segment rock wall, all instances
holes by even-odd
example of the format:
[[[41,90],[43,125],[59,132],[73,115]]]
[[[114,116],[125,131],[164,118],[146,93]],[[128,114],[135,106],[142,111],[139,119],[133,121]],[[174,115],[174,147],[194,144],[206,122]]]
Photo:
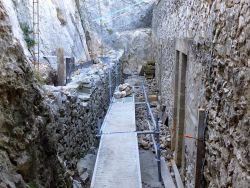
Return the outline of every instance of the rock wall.
[[[101,62],[97,64],[90,65],[88,68],[80,69],[73,77],[71,82],[64,87],[45,86],[45,91],[44,93],[47,99],[47,102],[51,108],[51,113],[57,122],[50,128],[57,142],[58,154],[68,169],[70,169],[73,173],[76,169],[77,161],[85,156],[89,149],[97,145],[98,126],[100,126],[106,113],[110,101],[110,95],[109,78],[112,82],[111,90],[113,94],[116,84],[120,83],[122,68],[119,59],[122,53],[119,53],[111,58],[110,71],[109,70],[109,65]]]
[[[124,1],[108,0],[110,1],[87,0],[89,1],[78,0],[79,10],[81,14],[82,20],[86,33],[88,46],[90,47],[91,51],[91,55],[94,57],[100,54],[105,53],[106,49],[117,49],[117,41],[125,39],[121,36],[124,36],[123,32],[143,28],[150,28],[152,19],[152,11],[154,3],[154,0],[141,0],[137,1],[133,0]],[[130,44],[125,44],[121,49],[125,48]],[[129,33],[133,35],[132,31]],[[125,34],[128,35],[129,32]],[[133,38],[134,36],[129,37]]]
[[[84,64],[82,69],[75,72],[71,83],[64,87],[45,86],[41,87],[39,76],[34,73],[21,45],[12,30],[12,20],[7,15],[5,7],[10,8],[0,0],[0,49],[0,66],[1,70],[0,75],[0,181],[0,187],[59,187],[72,187],[72,180],[76,177],[80,178],[76,172],[76,164],[79,159],[84,156],[91,147],[95,145],[97,140],[96,136],[98,127],[101,123],[107,109],[109,101],[109,91],[113,92],[115,87],[115,83],[119,84],[119,80],[122,71],[119,61],[123,51],[108,53],[109,59],[95,61],[96,64],[89,65]],[[111,91],[109,87],[109,74],[112,85]]]
[[[85,61],[90,59],[88,49],[86,42],[85,32],[83,28],[80,15],[75,0],[46,0],[39,3],[40,12],[39,22],[40,38],[40,45],[41,61],[48,61],[54,65],[56,61],[56,58],[50,56],[56,56],[56,52],[57,48],[64,48],[65,54],[67,56],[74,57],[78,60],[82,60]],[[3,2],[10,16],[10,20],[14,33],[15,37],[20,40],[22,45],[25,50],[25,54],[32,60],[30,52],[33,48],[29,49],[24,39],[24,34],[21,28],[22,25],[27,24],[31,31],[33,30],[33,5],[32,1],[28,0],[18,1],[20,0],[12,0],[8,1]],[[31,36],[32,39],[32,33]]]
[[[157,63],[157,81],[160,88],[161,102],[168,110],[170,125],[173,126],[174,110],[176,62],[177,51],[182,52],[183,50],[178,43],[185,40],[184,50],[187,57],[185,100],[185,125],[184,134],[189,134],[197,138],[198,108],[202,107],[206,109],[208,113],[207,118],[205,172],[204,173],[208,187],[246,187],[250,184],[249,147],[249,102],[250,90],[249,85],[250,79],[249,75],[250,67],[249,63],[250,15],[249,1],[239,0],[226,1],[222,0],[209,1],[187,0],[189,1],[175,0],[161,0],[156,6],[153,12],[153,48],[155,49],[154,56]],[[194,187],[195,178],[194,177],[195,171],[196,141],[188,138],[184,138],[184,150],[182,168],[184,180],[186,187]]]
[[[147,29],[143,28],[145,29],[139,29],[117,33],[117,39],[114,45],[114,48],[119,49],[123,49],[124,53],[122,58],[123,64],[124,69],[123,70],[125,74],[139,73],[142,66],[146,64],[148,61],[152,61],[153,57],[152,42],[151,33],[151,29]]]
[[[50,116],[48,108],[43,99],[41,89],[33,73],[20,44],[14,37],[7,12],[1,0],[0,2],[0,78],[0,187],[17,187],[24,188],[28,186],[57,187],[68,187],[70,184],[69,178],[65,173],[64,167],[57,158],[55,144],[48,129],[54,123],[54,119]]]

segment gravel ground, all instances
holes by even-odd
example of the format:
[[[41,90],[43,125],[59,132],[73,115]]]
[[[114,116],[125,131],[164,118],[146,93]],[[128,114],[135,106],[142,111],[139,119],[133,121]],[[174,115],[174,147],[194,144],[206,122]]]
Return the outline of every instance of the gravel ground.
[[[153,142],[150,135],[140,135],[138,138],[139,142],[140,154],[141,166],[142,174],[143,188],[160,188],[165,187],[158,183],[157,171],[157,167],[154,155],[155,151],[154,152]],[[165,160],[169,162],[173,158],[173,154],[170,148],[171,137],[169,127],[161,123],[160,124],[160,140],[161,156],[165,158]],[[149,130],[147,110],[145,104],[136,105],[136,117],[137,131],[144,131]],[[144,84],[148,95],[157,95],[158,90],[157,89],[156,79],[147,79]],[[124,81],[125,83],[129,83],[134,86],[141,86],[142,80],[137,76],[133,76]],[[134,87],[135,99],[136,102],[144,102],[143,92],[141,88]],[[156,118],[159,113],[160,108],[157,101],[152,101],[150,104],[152,111]],[[170,166],[172,177],[174,175]]]
[[[170,149],[169,150],[170,146],[171,137],[169,127],[161,123],[160,124],[160,144],[162,156],[167,160],[173,159],[172,158],[172,153]],[[149,130],[148,121],[147,110],[145,104],[141,104],[136,106],[136,117],[137,129],[138,131],[142,131]],[[152,150],[154,151],[153,147],[153,143],[150,135],[141,135],[139,138],[139,144],[140,148],[147,150]],[[157,93],[157,87],[155,79],[150,79],[145,81],[145,85],[148,95],[153,95]],[[159,105],[157,101],[154,101],[150,103],[151,108],[155,117],[157,117],[157,115],[159,111]],[[136,89],[135,91],[136,101],[140,101],[141,102],[144,100],[142,90],[140,89]]]

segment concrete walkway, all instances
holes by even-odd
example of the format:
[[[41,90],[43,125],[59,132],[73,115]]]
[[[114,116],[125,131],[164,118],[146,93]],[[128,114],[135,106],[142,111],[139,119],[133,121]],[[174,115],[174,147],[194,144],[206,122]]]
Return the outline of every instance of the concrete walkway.
[[[142,188],[139,156],[138,141],[136,132],[135,113],[135,108],[134,97],[127,97],[119,100],[114,100],[105,118],[102,128],[102,133],[93,176],[91,186],[91,188]]]

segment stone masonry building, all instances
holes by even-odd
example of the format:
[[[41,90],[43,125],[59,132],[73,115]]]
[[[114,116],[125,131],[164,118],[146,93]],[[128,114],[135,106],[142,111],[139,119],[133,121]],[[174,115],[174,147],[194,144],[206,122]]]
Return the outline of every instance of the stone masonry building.
[[[250,149],[249,120],[250,107],[249,102],[250,90],[249,86],[250,78],[250,0],[160,0],[155,8],[153,15],[153,34],[154,56],[157,67],[157,79],[160,90],[161,103],[168,117],[168,123],[172,130],[172,147],[177,165],[181,168],[182,179],[187,187],[195,187],[198,180],[196,168],[199,162],[197,158],[201,153],[198,140],[203,136],[199,126],[205,126],[205,160],[201,164],[205,181],[202,182],[205,187],[230,187],[245,188],[250,185]]]

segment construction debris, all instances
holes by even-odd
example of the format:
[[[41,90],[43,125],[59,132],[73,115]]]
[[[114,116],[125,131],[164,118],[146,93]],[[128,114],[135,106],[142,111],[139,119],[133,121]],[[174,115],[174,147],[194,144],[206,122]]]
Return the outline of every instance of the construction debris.
[[[125,83],[118,86],[118,92],[117,90],[114,94],[114,96],[116,99],[123,98],[132,94],[133,93],[133,89],[131,85],[127,83]]]

